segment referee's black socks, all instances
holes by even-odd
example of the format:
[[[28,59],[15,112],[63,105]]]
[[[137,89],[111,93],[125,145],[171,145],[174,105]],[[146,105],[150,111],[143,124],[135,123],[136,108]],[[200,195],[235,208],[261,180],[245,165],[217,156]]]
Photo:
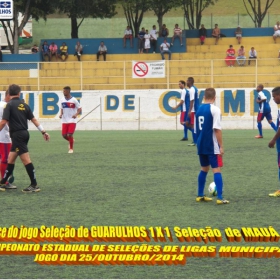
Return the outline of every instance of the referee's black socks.
[[[34,167],[32,163],[28,163],[30,164],[25,165],[26,170],[29,176],[31,183],[31,185],[37,185],[36,177],[35,175],[35,171]]]

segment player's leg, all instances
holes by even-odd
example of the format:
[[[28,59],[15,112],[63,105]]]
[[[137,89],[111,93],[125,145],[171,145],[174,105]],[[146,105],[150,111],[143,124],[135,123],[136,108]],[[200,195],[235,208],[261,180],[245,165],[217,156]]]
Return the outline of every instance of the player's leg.
[[[180,122],[182,126],[183,124],[184,131],[184,135],[182,139],[180,140],[183,141],[188,141],[188,129],[186,124],[187,118],[187,114],[188,116],[187,112],[181,112],[180,117]]]
[[[224,199],[223,196],[223,180],[221,171],[221,167],[223,166],[222,156],[218,154],[214,154],[216,155],[209,155],[209,159],[211,167],[213,171],[214,177],[214,181],[216,185],[217,191],[217,204],[228,204],[229,202],[229,201]]]
[[[73,148],[74,140],[73,135],[75,131],[76,125],[76,123],[69,123],[68,125],[68,129],[67,134],[69,141],[69,149],[68,153],[73,153]]]
[[[264,114],[259,112],[257,118],[257,126],[259,133],[260,134],[254,137],[258,139],[263,138],[262,127],[262,123],[261,123],[264,117]]]
[[[272,116],[271,113],[267,113],[269,114],[266,114],[266,118],[268,122],[275,132],[276,130],[277,132],[277,128],[275,124],[272,120]]]
[[[278,168],[278,181],[280,185],[280,152],[277,152],[277,156]],[[280,186],[279,189],[273,193],[270,193],[269,196],[272,197],[280,197]]]
[[[63,123],[62,126],[62,136],[65,140],[69,141],[68,134],[67,136],[68,126],[70,126],[66,123]]]
[[[18,155],[15,151],[10,151],[8,158],[8,162],[7,167],[3,176],[0,182],[0,191],[5,191],[6,187],[6,184],[8,179],[13,172],[15,164],[16,159]]]
[[[206,179],[209,169],[210,165],[209,164],[208,155],[199,155],[199,157],[201,168],[200,172],[198,176],[198,194],[196,200],[197,202],[206,201],[204,202],[212,201],[212,198],[210,198],[204,195],[204,191],[205,187]]]
[[[190,129],[192,133],[193,142],[190,144],[187,145],[189,146],[195,146],[196,144],[196,134],[194,132],[194,127],[195,113],[193,112],[191,112],[190,122],[191,126],[191,129]]]

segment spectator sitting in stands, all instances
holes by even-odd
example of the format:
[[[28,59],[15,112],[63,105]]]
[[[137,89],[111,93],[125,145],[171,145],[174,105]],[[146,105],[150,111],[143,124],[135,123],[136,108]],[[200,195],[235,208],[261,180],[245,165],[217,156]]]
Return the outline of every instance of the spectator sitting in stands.
[[[50,62],[51,59],[50,56],[49,44],[48,46],[47,41],[44,41],[44,42],[42,46],[42,58],[43,62],[45,60],[45,56],[48,56]]]
[[[237,55],[236,60],[239,66],[244,66],[246,62],[245,51],[244,46],[241,46],[239,50],[238,51],[238,57]]]
[[[38,53],[39,51],[39,50],[36,44],[35,43],[31,49],[31,53],[34,54]]]
[[[205,27],[204,28],[204,24],[202,24],[200,29],[199,30],[199,34],[201,45],[204,45],[205,38],[207,37],[207,31]]]
[[[238,44],[241,44],[242,34],[242,30],[239,24],[238,27],[237,27],[235,32],[237,41],[238,41]]]
[[[167,42],[165,38],[163,42],[160,46],[160,52],[163,60],[165,59],[164,57],[164,53],[168,53],[169,55],[169,60],[171,60],[171,52],[169,48],[170,48],[170,44],[168,43]]]
[[[79,62],[81,57],[81,56],[83,53],[83,47],[78,40],[75,46],[75,51],[74,56],[77,56],[78,60]]]
[[[257,52],[253,46],[249,52],[249,56],[248,65],[250,65],[250,60],[256,60],[257,58]]]
[[[225,61],[228,67],[233,67],[235,60],[235,50],[234,50],[232,45],[230,45],[229,48],[226,53],[227,55],[225,59]]]
[[[143,53],[145,38],[144,39],[145,33],[146,35],[145,29],[143,26],[140,32],[139,30],[138,37],[138,45],[139,53]]]
[[[99,56],[102,55],[103,55],[104,62],[105,60],[106,62],[107,47],[105,46],[103,41],[102,40],[98,49],[97,56],[97,61],[99,61]]]
[[[156,29],[156,25],[153,25],[153,29],[150,32],[151,37],[150,40],[151,46],[153,49],[153,53],[155,53],[156,52],[157,44],[158,31]]]
[[[60,46],[60,51],[59,58],[63,61],[65,61],[68,57],[68,47],[64,41],[62,44],[62,46]]]
[[[166,38],[169,36],[169,31],[165,24],[163,24],[162,27],[160,34],[161,37]]]
[[[276,42],[276,38],[280,36],[280,25],[279,21],[277,21],[275,26],[274,27],[274,32],[273,37],[275,44]]]
[[[133,47],[133,36],[132,31],[130,26],[127,26],[127,27],[124,32],[123,43],[123,47],[126,47],[126,40],[129,39],[130,41],[130,47]]]
[[[57,46],[53,41],[49,47],[50,52],[50,56],[51,60],[53,55],[54,56],[56,57],[56,62],[58,59],[58,48]]]
[[[182,30],[177,23],[176,25],[175,23],[174,34],[172,38],[171,46],[173,46],[174,40],[176,37],[179,37],[181,46],[183,46],[182,39]]]
[[[218,24],[215,24],[215,27],[212,31],[212,37],[216,38],[215,39],[215,44],[216,46],[220,37],[220,29],[218,28]]]
[[[146,51],[147,54],[150,48],[150,40],[151,36],[148,31],[149,30],[146,30],[146,34],[144,36],[145,41],[144,43],[144,47]]]

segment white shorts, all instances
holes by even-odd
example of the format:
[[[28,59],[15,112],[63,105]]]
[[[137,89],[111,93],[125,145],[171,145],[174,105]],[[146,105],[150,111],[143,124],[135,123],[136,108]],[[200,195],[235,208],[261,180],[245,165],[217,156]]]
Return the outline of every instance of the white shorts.
[[[278,37],[280,36],[280,30],[279,30],[275,31],[275,32],[273,36]]]
[[[236,34],[236,37],[242,37],[242,34]]]

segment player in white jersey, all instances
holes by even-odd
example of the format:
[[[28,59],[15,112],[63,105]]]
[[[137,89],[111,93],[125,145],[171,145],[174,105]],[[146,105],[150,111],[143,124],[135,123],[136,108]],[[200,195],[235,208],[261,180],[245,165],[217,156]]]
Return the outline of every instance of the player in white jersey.
[[[11,141],[8,124],[7,126],[6,124],[3,129],[0,132],[0,147],[1,167],[1,178],[3,178],[5,174],[6,168],[7,170],[8,161],[8,157],[11,147]],[[6,106],[7,102],[6,101],[8,93],[8,91],[6,91],[4,100],[0,102],[0,120],[2,120],[3,112],[3,111]],[[14,178],[12,174],[8,180],[6,184],[5,189],[15,189],[18,188],[9,182],[13,182]]]
[[[188,141],[188,137],[187,132],[188,128],[186,123],[188,122],[188,113],[189,99],[187,91],[185,87],[185,81],[181,80],[179,81],[179,85],[181,96],[180,102],[175,106],[171,108],[174,110],[177,110],[180,106],[181,111],[180,118],[180,122],[184,127],[184,137],[180,140],[183,141]]]
[[[61,100],[61,112],[59,117],[62,119],[62,134],[63,138],[69,141],[69,149],[68,153],[73,153],[73,141],[74,143],[73,135],[76,129],[77,117],[81,112],[82,109],[80,104],[77,99],[70,94],[71,90],[72,89],[68,86],[67,86],[63,88],[63,92],[64,96]]]
[[[212,170],[214,174],[214,181],[216,185],[217,191],[217,204],[228,204],[230,201],[223,199],[223,182],[220,167],[222,167],[222,156],[224,152],[223,145],[221,126],[220,122],[221,114],[220,109],[213,104],[215,101],[216,93],[214,88],[206,88],[204,98],[204,103],[200,106],[196,112],[196,118],[195,127],[197,138],[197,149],[199,157],[201,168],[200,172],[198,176],[198,195],[196,199],[197,202],[206,201],[212,201],[212,199],[204,195],[204,191],[206,179],[209,170],[211,165]]]

